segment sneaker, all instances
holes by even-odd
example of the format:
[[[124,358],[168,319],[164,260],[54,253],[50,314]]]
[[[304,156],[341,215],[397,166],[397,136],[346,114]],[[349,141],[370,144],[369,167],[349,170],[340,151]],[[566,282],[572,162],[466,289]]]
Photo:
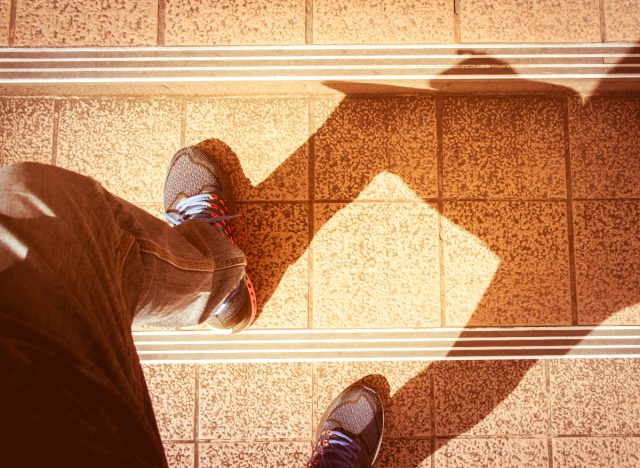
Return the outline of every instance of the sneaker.
[[[210,155],[198,147],[187,147],[178,151],[170,163],[164,187],[164,202],[165,210],[163,214],[173,227],[187,220],[195,220],[207,223],[233,241],[231,220],[237,216],[231,187],[224,173]],[[238,332],[252,324],[255,319],[257,311],[257,304],[255,292],[249,278],[246,274],[238,285],[213,311],[207,322],[215,327]]]
[[[311,468],[320,467],[348,467],[367,468],[372,466],[378,454],[382,440],[384,421],[383,405],[379,396],[374,390],[359,384],[353,384],[345,390],[331,403],[320,421],[316,436],[317,442],[316,446],[308,460],[307,467]]]

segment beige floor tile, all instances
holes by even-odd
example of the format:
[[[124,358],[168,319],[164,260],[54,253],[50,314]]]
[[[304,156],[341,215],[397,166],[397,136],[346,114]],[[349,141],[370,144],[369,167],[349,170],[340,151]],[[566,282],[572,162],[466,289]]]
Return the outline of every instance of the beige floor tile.
[[[267,468],[296,468],[303,466],[311,452],[311,443],[302,441],[289,441],[285,442],[264,442],[200,443],[199,448],[199,467],[222,467],[253,468],[257,466]],[[264,433],[269,435],[268,430]]]
[[[240,218],[236,220],[234,230],[236,241],[246,255],[248,263],[248,272],[255,288],[259,307],[259,316],[254,328],[306,328],[308,324],[308,255],[306,251],[308,244],[308,205],[301,203],[244,203],[239,205]]]
[[[413,199],[417,197],[437,197],[437,175],[435,105],[433,98],[423,97],[393,97],[389,98],[348,98],[338,102],[333,98],[319,99],[315,106],[314,127],[318,128],[315,138],[315,194],[317,199],[328,200],[377,199]],[[395,177],[384,177],[391,174]]]
[[[483,97],[456,98],[445,100],[443,123],[443,188],[445,197],[478,198],[490,197],[533,198],[561,197],[566,195],[565,168],[565,150],[563,134],[562,103],[560,99],[540,97],[487,98]]]
[[[376,463],[374,465],[375,468],[397,468],[401,467],[422,468],[431,468],[431,441],[423,439],[392,439],[384,438]]]
[[[609,324],[629,325],[640,324],[640,201],[600,201],[598,202],[574,202],[574,225],[577,299],[578,305],[578,321],[582,324],[598,324],[602,322]]]
[[[587,435],[636,434],[640,433],[640,360],[632,359],[608,359],[606,360],[559,360],[550,362],[551,405],[553,435]]]
[[[439,440],[437,450],[435,454],[435,465],[440,468],[468,467],[481,468],[492,468],[496,467],[505,468],[545,468],[549,466],[547,441],[543,439],[515,439],[497,438],[495,439],[467,439]]]
[[[616,437],[604,438],[583,438],[558,438],[553,440],[553,465],[568,468],[599,467],[632,468],[640,467],[640,438],[620,438]]]
[[[146,100],[122,99],[71,100],[63,101],[60,112],[58,152],[57,162],[61,166],[91,176],[100,182],[109,190],[131,202],[145,202],[161,200],[164,181],[170,160],[180,146],[180,105],[174,101],[150,99]]]
[[[640,98],[636,97],[595,97],[583,104],[578,98],[569,100],[570,143],[573,191],[574,197],[618,197],[622,196],[635,197],[640,196],[640,186],[637,182],[640,177]]]
[[[431,435],[431,371],[429,362],[367,362],[365,363],[323,363],[318,365],[317,371],[315,421],[318,422],[331,402],[348,386],[358,381],[376,391],[381,397],[385,410],[385,426],[384,433],[386,438],[425,436]]]
[[[165,443],[164,446],[169,468],[193,468],[195,463],[194,455],[195,453],[194,444],[178,443]]]
[[[157,45],[157,2],[153,0],[113,0],[106,2],[101,2],[78,0],[19,0],[17,4],[16,17],[16,31],[15,42],[17,46],[43,47],[48,46],[114,46]]]
[[[565,203],[555,202],[445,202],[444,207],[443,238],[444,242],[445,300],[446,324],[452,326],[499,326],[570,325],[572,320],[570,294],[567,224]]]
[[[162,202],[139,202],[135,204],[153,216],[163,220],[166,220],[162,214],[164,210]]]
[[[220,1],[204,0],[166,0],[166,45],[244,45],[305,44],[305,0],[274,0],[267,2],[257,0],[239,1],[227,0]]]
[[[640,0],[605,0],[604,5],[606,32],[606,41],[616,41],[633,42],[640,39],[640,16],[637,11],[640,11]]]
[[[497,2],[490,0],[463,0],[461,4],[461,38],[463,42],[599,42],[601,38],[600,33],[600,20],[597,0],[576,0],[569,2],[560,2],[556,0],[512,0]]]
[[[238,200],[308,200],[308,146],[306,142],[309,135],[308,102],[303,98],[241,98],[200,100],[187,103],[186,144],[195,144],[207,139],[216,139],[204,145],[217,154],[223,167],[229,174]]]
[[[438,214],[435,208],[422,202],[408,203],[356,203],[346,204],[316,204],[314,213],[316,234],[312,243],[313,265],[313,326],[317,328],[341,328],[420,327],[439,326],[441,322],[438,244]]]
[[[199,437],[203,439],[230,440],[243,441],[285,439],[290,440],[305,440],[309,437],[310,431],[312,400],[312,369],[310,364],[249,364],[205,365],[200,369],[199,380]]]
[[[1,98],[0,103],[0,142],[0,167],[13,163],[25,161],[32,161],[46,163],[52,163],[52,149],[54,118],[54,100]]]
[[[548,406],[545,385],[545,372],[543,363],[534,361],[446,361],[435,364],[435,402],[436,434],[440,436],[456,436],[461,434],[478,435],[508,435],[529,436],[544,435],[548,428]]]
[[[393,44],[410,43],[453,43],[453,4],[445,0],[429,0],[425,1],[407,0],[388,2],[341,0],[314,0],[313,5],[313,40],[315,44],[378,44],[389,43]]]
[[[9,42],[10,12],[12,0],[0,0],[0,46],[8,46]]]
[[[194,435],[195,399],[195,366],[191,365],[159,364],[144,364],[143,368],[147,384],[152,401],[156,418],[163,440],[193,440]]]

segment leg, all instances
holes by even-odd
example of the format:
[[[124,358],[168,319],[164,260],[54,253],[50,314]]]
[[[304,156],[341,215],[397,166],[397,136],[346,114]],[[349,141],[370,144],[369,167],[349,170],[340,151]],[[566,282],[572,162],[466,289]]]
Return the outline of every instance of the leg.
[[[10,451],[3,451],[3,458],[25,465],[62,460],[88,466],[164,466],[164,455],[153,412],[130,332],[132,320],[148,321],[171,320],[177,325],[195,324],[207,319],[213,305],[219,304],[244,274],[245,256],[225,237],[200,222],[186,222],[174,229],[109,193],[92,180],[74,173],[46,165],[25,163],[0,170],[0,354],[3,421],[8,433],[4,441]],[[170,313],[178,309],[185,311],[172,318]]]

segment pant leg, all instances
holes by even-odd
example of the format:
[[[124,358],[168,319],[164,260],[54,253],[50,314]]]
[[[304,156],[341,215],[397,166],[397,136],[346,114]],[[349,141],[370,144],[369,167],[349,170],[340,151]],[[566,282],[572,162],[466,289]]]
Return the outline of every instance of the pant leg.
[[[203,223],[188,222],[174,228],[106,191],[92,179],[55,167],[25,162],[0,170],[0,382],[3,422],[8,434],[2,434],[4,460],[15,460],[17,465],[66,463],[93,466],[162,466],[166,463],[149,396],[131,336],[131,321],[191,325],[204,321],[212,308],[235,286],[244,273],[245,259],[238,247]]]

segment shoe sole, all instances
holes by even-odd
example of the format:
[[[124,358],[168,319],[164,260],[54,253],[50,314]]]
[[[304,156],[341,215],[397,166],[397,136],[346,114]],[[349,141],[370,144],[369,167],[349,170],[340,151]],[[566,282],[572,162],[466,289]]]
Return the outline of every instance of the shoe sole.
[[[231,330],[233,334],[238,333],[244,330],[250,326],[255,322],[257,314],[257,299],[255,290],[249,277],[245,272],[245,283],[247,287],[251,304],[251,312],[249,320],[242,323],[240,327]]]

